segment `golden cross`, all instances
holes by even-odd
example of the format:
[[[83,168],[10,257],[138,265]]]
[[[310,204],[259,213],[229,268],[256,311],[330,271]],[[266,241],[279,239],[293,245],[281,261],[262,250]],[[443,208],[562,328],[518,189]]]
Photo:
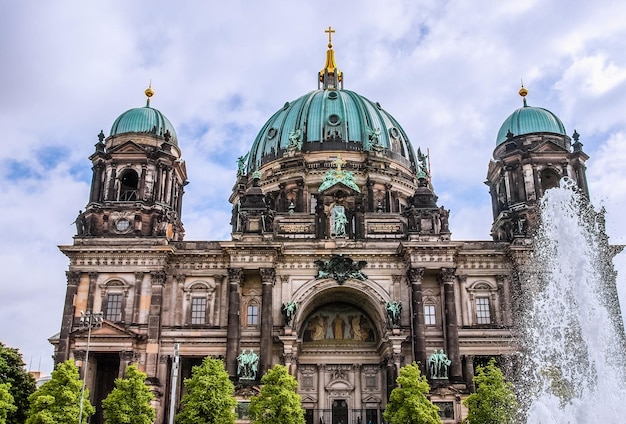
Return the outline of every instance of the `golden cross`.
[[[333,33],[337,32],[331,28],[333,27],[329,26],[327,30],[325,30],[325,33],[328,33],[329,40],[329,44],[333,43],[332,42],[332,33]]]
[[[338,154],[336,159],[333,162],[337,169],[336,172],[337,175],[342,175],[342,171],[341,167],[347,163],[346,161],[342,159],[340,154]]]

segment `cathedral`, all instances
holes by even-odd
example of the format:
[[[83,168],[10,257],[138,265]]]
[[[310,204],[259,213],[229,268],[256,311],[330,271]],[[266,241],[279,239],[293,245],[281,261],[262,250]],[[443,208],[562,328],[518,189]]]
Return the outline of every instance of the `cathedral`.
[[[325,63],[317,75],[317,88],[279,108],[266,122],[239,161],[232,192],[231,240],[207,241],[188,239],[181,217],[187,174],[183,153],[185,145],[166,116],[151,105],[152,89],[146,89],[147,105],[123,112],[113,123],[108,135],[100,132],[91,160],[93,173],[89,198],[76,220],[74,244],[59,247],[69,259],[66,295],[60,333],[52,339],[56,364],[71,358],[78,364],[97,411],[90,422],[102,424],[101,402],[130,363],[147,373],[159,424],[179,408],[184,380],[206,355],[222,359],[236,387],[238,422],[246,423],[249,398],[258,392],[261,377],[275,364],[284,364],[298,382],[307,424],[383,423],[382,415],[400,368],[416,361],[431,385],[430,399],[438,406],[444,423],[460,423],[466,412],[461,402],[473,391],[474,369],[494,357],[505,371],[515,367],[516,344],[515,329],[516,294],[524,287],[516,276],[531,251],[530,235],[536,223],[537,203],[544,193],[566,175],[586,194],[586,159],[577,133],[568,136],[561,120],[549,110],[528,105],[523,86],[521,107],[510,114],[496,134],[493,157],[485,159],[493,219],[490,241],[453,240],[450,211],[438,202],[425,149],[414,147],[399,122],[378,104],[344,87],[344,77],[335,60],[330,27]],[[103,316],[96,327],[85,326],[85,317]]]

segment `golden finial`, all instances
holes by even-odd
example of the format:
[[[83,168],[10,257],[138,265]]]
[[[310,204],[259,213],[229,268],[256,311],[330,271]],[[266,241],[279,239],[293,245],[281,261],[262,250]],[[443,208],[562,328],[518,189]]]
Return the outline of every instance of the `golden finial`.
[[[528,93],[528,91],[524,86],[522,81],[521,87],[518,93],[519,93],[519,95],[523,97],[523,102],[524,106],[527,106],[526,97]]]
[[[150,82],[149,86],[144,92],[147,97],[147,102],[146,106],[149,107],[150,103],[150,98],[154,95],[154,91],[151,87],[151,82]]]
[[[324,31],[327,33],[328,33],[329,42],[328,43],[328,48],[332,48],[332,34],[336,32],[335,29],[334,31],[330,25],[327,30]]]

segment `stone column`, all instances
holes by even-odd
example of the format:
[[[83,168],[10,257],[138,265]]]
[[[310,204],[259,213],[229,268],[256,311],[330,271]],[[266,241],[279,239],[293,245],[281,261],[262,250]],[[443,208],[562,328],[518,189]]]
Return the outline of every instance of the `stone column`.
[[[93,312],[93,308],[94,300],[96,289],[96,284],[98,273],[96,272],[88,272],[89,280],[89,285],[87,299],[87,303],[86,310]],[[103,310],[102,312],[107,312]]]
[[[145,200],[146,177],[147,170],[147,166],[146,164],[142,164],[142,168],[138,186],[138,200],[141,201]]]
[[[74,299],[78,290],[78,286],[80,282],[81,272],[75,271],[66,271],[67,285],[65,301],[58,346],[55,358],[55,365],[68,359],[69,359],[70,335],[73,325],[75,312]]]
[[[451,363],[449,370],[448,376],[451,381],[462,381],[462,375],[459,346],[459,342],[456,307],[454,294],[455,268],[441,268],[441,278],[444,288],[446,327],[446,353]]]
[[[105,200],[117,200],[115,196],[115,192],[116,170],[116,164],[114,163],[112,164],[111,165],[111,171],[108,190],[107,197]]]
[[[91,191],[90,202],[100,202],[101,200],[102,181],[102,177],[104,166],[101,161],[93,166],[93,174],[91,187]]]
[[[418,362],[422,375],[426,375],[427,353],[426,354],[425,331],[424,312],[423,308],[422,285],[422,281],[424,273],[424,267],[418,268],[410,268],[408,272],[408,277],[411,287],[412,317],[412,324],[413,330],[412,339],[414,360]]]
[[[135,288],[133,307],[133,312],[132,323],[139,323],[140,319],[140,309],[144,272],[135,272],[135,277],[134,290]]]
[[[362,364],[356,364],[353,366],[354,376],[354,404],[352,408],[362,410],[362,393],[361,378],[361,374]]]
[[[510,279],[505,275],[497,275],[496,278],[498,289],[499,300],[500,304],[501,318],[501,323],[507,326],[513,326],[512,307],[510,293]]]
[[[243,276],[243,268],[229,268],[228,271],[229,284],[228,289],[229,293],[228,316],[227,330],[226,363],[228,373],[232,377],[237,377],[237,357],[239,353],[240,343],[240,298],[239,289]]]
[[[323,364],[317,364],[318,374],[318,397],[317,395],[318,402],[318,409],[322,410],[326,408],[325,395],[325,372],[326,366]]]
[[[474,363],[473,365],[474,355],[465,355],[465,382],[470,392],[474,392],[476,388],[473,382],[474,372]]]
[[[273,335],[273,289],[275,282],[275,270],[272,268],[260,268],[260,272],[262,281],[262,299],[261,322],[260,360],[260,366],[258,376],[259,380],[271,367],[272,359]]]
[[[163,295],[163,290],[166,280],[166,274],[162,271],[153,271],[151,274],[151,298],[148,319],[148,336],[146,350],[146,368],[147,378],[152,386],[158,386],[159,382],[157,376],[157,372],[159,349],[161,322],[161,314]]]
[[[120,362],[118,374],[118,378],[124,378],[125,376],[126,368],[130,365],[135,361],[135,355],[133,351],[119,351]]]

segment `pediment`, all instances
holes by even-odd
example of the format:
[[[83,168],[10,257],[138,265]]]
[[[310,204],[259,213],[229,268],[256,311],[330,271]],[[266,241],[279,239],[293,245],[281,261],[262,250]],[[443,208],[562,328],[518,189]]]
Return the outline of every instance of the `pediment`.
[[[563,146],[558,144],[555,140],[547,139],[542,142],[534,148],[533,147],[532,152],[539,153],[553,152],[557,152],[561,153],[565,152],[569,153]]]
[[[144,148],[131,140],[129,140],[121,144],[110,149],[108,153],[113,154],[134,154],[138,153],[145,154],[146,152]]]
[[[310,395],[301,395],[302,403],[317,403],[317,398]]]
[[[333,185],[320,192],[325,195],[333,196],[341,192],[345,195],[340,197],[349,196],[353,196],[359,193],[354,188],[347,185],[340,181],[336,181]]]
[[[95,338],[130,338],[141,339],[145,337],[125,328],[117,324],[110,321],[105,320],[100,328],[92,329],[91,334],[92,339]],[[89,331],[86,329],[78,329],[73,333],[80,334],[85,334]]]
[[[332,381],[326,386],[326,390],[333,391],[351,391],[353,390],[353,386],[351,385],[349,381],[348,381],[344,379],[340,378]]]
[[[367,404],[379,404],[381,403],[381,399],[375,396],[370,395],[362,399],[362,403]]]

